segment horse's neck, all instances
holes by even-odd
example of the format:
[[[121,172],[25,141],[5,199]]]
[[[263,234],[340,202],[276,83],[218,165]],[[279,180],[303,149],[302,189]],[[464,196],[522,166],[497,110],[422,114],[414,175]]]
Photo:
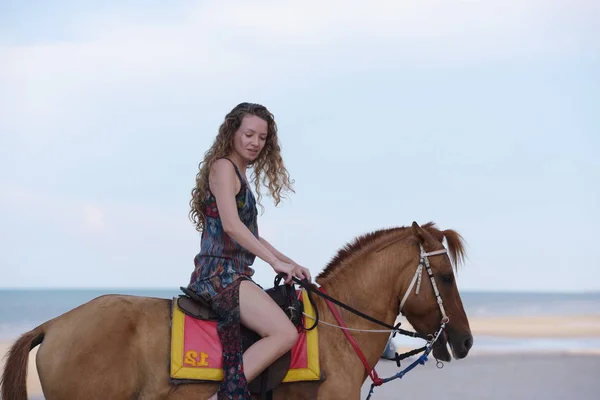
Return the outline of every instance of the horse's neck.
[[[363,265],[345,265],[336,275],[322,285],[323,289],[332,297],[337,299],[353,308],[389,325],[393,325],[398,313],[398,295],[395,283],[398,279],[397,274],[398,269],[386,264],[393,261],[384,258],[379,260],[372,259],[368,262],[357,260],[354,264],[363,262]],[[370,366],[374,366],[380,357],[391,332],[364,332],[350,331],[367,359]],[[370,330],[386,330],[385,327],[367,320],[340,307],[334,305],[340,314],[346,326],[353,329]],[[329,307],[323,301],[322,308],[327,310],[327,322],[338,324],[333,316],[329,317]]]

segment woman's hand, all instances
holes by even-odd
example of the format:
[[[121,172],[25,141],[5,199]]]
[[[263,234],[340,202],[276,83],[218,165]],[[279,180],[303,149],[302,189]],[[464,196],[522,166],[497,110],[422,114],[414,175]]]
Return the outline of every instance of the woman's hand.
[[[311,278],[310,273],[308,269],[297,264],[292,264],[284,262],[277,260],[272,266],[276,273],[285,273],[286,275],[285,283],[288,284],[292,282],[292,277],[295,277],[301,280],[306,279],[310,282]]]
[[[308,268],[303,267],[296,263],[294,263],[295,270],[294,276],[298,277],[301,280],[305,279],[309,282],[313,281],[312,280],[310,272]]]

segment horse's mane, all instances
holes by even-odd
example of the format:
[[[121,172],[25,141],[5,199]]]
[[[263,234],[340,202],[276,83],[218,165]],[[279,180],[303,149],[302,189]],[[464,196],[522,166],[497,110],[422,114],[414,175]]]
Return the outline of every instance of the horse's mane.
[[[406,229],[406,227],[398,227],[394,228],[386,228],[364,234],[356,237],[338,250],[337,254],[333,257],[318,276],[317,278],[321,278],[326,279],[340,268],[343,264],[347,260],[369,245],[377,241],[388,233],[402,229]]]
[[[400,227],[386,228],[366,233],[356,237],[338,250],[337,254],[332,258],[321,273],[316,277],[320,279],[325,279],[333,274],[348,260],[363,250],[374,244],[384,240],[389,234],[407,230],[410,234],[410,227],[402,226]],[[435,223],[429,222],[420,227],[433,236],[437,240],[442,242],[445,236],[448,245],[449,255],[456,269],[458,264],[463,262],[465,253],[464,240],[456,231],[450,229],[442,231],[436,228]],[[394,238],[393,242],[403,239]]]

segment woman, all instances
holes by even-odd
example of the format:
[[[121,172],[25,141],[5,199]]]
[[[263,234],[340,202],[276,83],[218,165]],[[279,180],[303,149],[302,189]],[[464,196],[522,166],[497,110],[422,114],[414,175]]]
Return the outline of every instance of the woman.
[[[242,102],[227,115],[212,146],[206,153],[196,178],[196,186],[192,191],[190,216],[201,234],[201,251],[195,258],[195,268],[188,287],[209,301],[221,317],[217,329],[223,348],[224,379],[217,393],[210,399],[251,399],[247,385],[275,360],[292,348],[297,338],[297,331],[286,315],[259,286],[252,281],[253,270],[251,266],[257,256],[270,265],[276,273],[286,273],[286,284],[294,277],[311,280],[310,272],[277,250],[258,233],[256,201],[246,175],[247,168],[252,167],[256,192],[260,201],[261,196],[259,187],[261,183],[267,185],[276,205],[281,201],[281,191],[292,189],[288,173],[281,158],[274,116],[262,105]],[[242,354],[239,322],[263,337]]]

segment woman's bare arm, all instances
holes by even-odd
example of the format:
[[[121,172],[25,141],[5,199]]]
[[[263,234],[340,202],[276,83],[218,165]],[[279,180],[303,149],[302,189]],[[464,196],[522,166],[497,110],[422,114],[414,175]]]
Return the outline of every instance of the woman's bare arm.
[[[223,158],[215,161],[211,169],[209,176],[209,183],[210,189],[215,196],[218,209],[225,233],[246,249],[272,266],[276,263],[278,259],[264,244],[260,242],[244,224],[239,219],[238,212],[235,200],[237,175],[231,163]]]
[[[266,262],[278,273],[286,273],[285,283],[290,283],[293,275],[298,278],[311,280],[310,271],[306,268],[300,266],[292,261],[288,262],[281,259],[276,255],[282,256],[289,259],[276,250],[271,245],[256,238],[250,230],[243,224],[239,218],[237,207],[235,200],[237,176],[231,163],[221,158],[214,163],[209,176],[209,186],[216,199],[218,209],[225,233],[242,246]]]
[[[297,264],[296,262],[279,251],[270,243],[265,239],[265,238],[261,237],[259,239],[262,244],[281,261],[292,264]]]

